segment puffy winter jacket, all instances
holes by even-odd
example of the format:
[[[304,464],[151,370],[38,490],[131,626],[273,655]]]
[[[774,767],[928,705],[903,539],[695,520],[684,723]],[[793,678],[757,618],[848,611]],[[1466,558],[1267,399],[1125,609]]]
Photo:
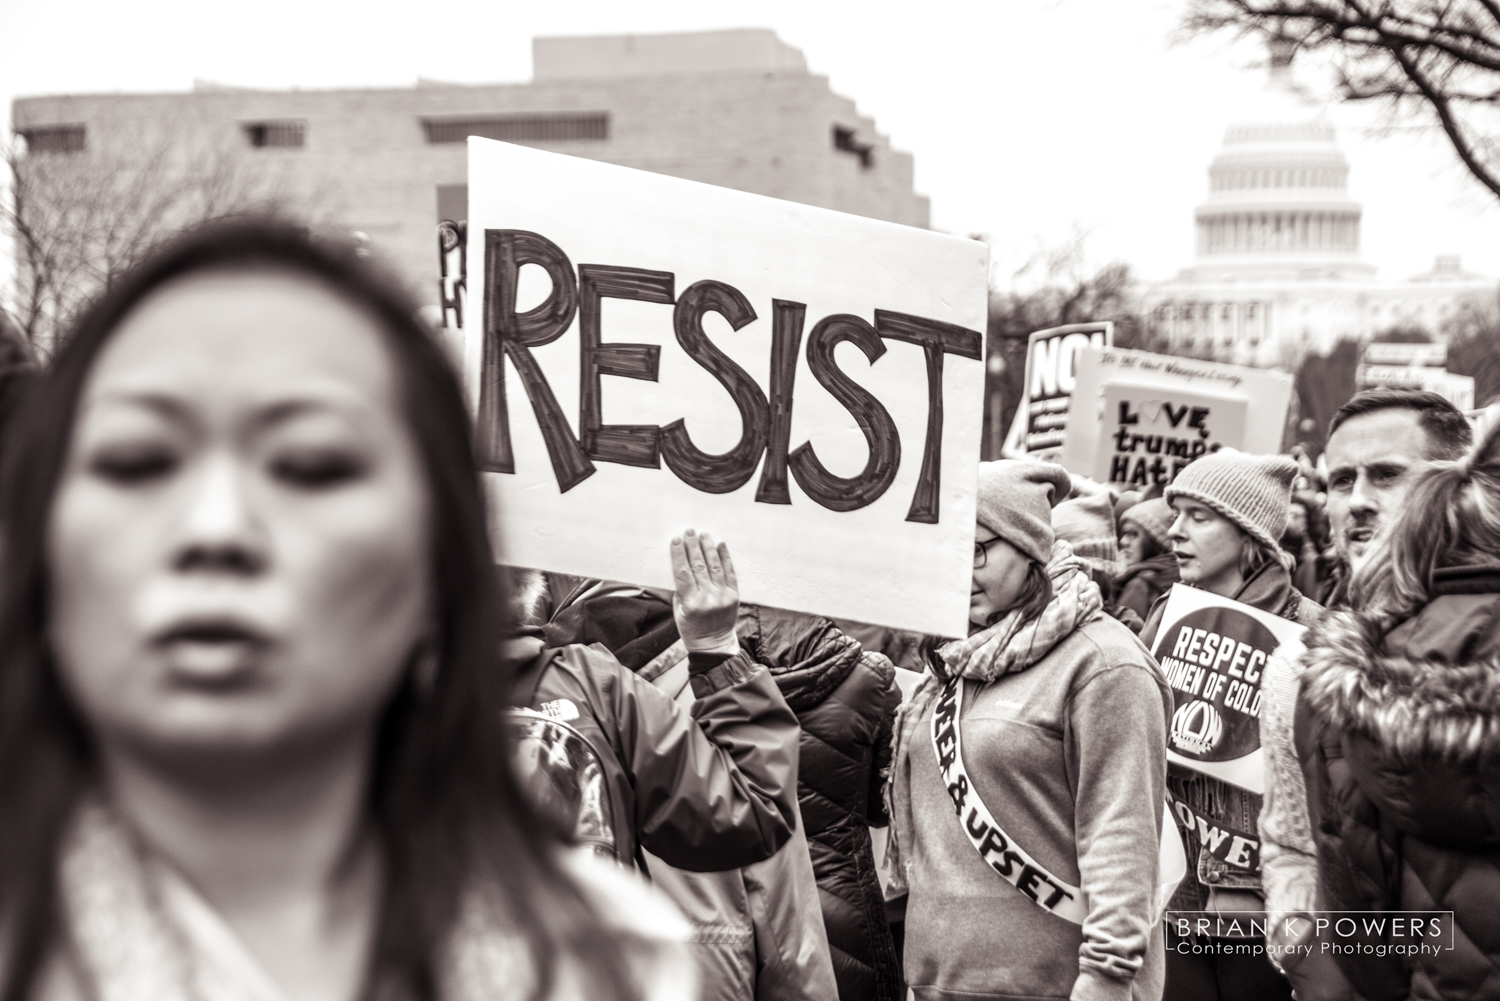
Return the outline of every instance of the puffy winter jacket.
[[[1337,963],[1357,995],[1373,1001],[1500,999],[1500,564],[1436,570],[1432,583],[1434,599],[1414,616],[1384,634],[1375,622],[1354,612],[1331,612],[1309,636],[1306,668],[1293,729],[1307,787],[1309,818],[1317,845],[1320,903],[1327,910],[1452,912],[1452,949],[1445,931],[1435,938],[1440,948],[1410,956],[1338,953]],[[1410,926],[1387,921],[1359,923],[1360,943],[1371,946],[1411,944]]]
[[[790,838],[796,823],[797,722],[767,671],[743,656],[695,659],[691,667],[694,702],[691,714],[682,710],[669,697],[624,667],[605,648],[578,645],[543,649],[540,637],[528,638],[535,646],[516,683],[515,699],[571,726],[597,751],[604,776],[601,788],[614,856],[627,865],[638,864],[638,845],[677,867],[693,871],[714,871],[739,867],[769,858]]]
[[[892,720],[901,700],[892,663],[882,654],[869,653],[828,619],[747,605],[742,611],[738,631],[743,648],[757,661],[767,666],[801,725],[799,798],[841,1001],[894,1001],[901,995],[901,977],[874,863],[869,828],[888,824],[880,789],[890,764]]]
[[[769,859],[720,872],[686,871],[645,850],[645,862],[653,880],[680,907],[693,926],[688,945],[700,968],[703,1001],[827,1001],[838,994],[804,822],[799,819],[790,839]],[[643,683],[649,683],[689,712],[698,693],[691,681],[690,660],[678,635],[669,599],[661,593],[628,585],[548,575],[546,636],[552,644],[591,642],[616,651],[620,661]],[[798,753],[800,731],[788,748]]]

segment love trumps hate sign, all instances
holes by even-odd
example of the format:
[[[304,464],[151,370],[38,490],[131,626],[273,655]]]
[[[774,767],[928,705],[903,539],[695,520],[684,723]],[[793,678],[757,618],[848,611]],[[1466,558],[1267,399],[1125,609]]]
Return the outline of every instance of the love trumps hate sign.
[[[465,330],[465,366],[476,417],[477,445],[496,515],[499,556],[511,564],[670,588],[667,540],[690,525],[729,542],[745,601],[954,636],[966,633],[983,388],[982,340],[987,300],[988,248],[975,241],[572,157],[471,137],[468,230],[470,310]]]

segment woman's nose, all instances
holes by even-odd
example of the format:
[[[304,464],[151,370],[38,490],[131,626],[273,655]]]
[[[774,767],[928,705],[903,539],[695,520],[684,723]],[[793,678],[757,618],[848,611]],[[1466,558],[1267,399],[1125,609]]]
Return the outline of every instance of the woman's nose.
[[[1168,533],[1169,538],[1175,541],[1180,540],[1186,540],[1185,525],[1185,516],[1180,515],[1175,518],[1170,527]]]
[[[206,460],[194,495],[185,516],[174,564],[178,570],[210,569],[242,573],[258,573],[265,566],[267,551],[264,533],[246,494],[242,473],[231,456],[213,456]]]

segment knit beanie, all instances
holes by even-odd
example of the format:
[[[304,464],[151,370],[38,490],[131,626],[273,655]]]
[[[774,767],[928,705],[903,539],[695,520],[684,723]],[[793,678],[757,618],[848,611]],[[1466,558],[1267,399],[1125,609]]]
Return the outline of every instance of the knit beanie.
[[[1127,510],[1143,501],[1145,497],[1137,490],[1126,490],[1120,493],[1114,507],[1114,514],[1118,524]]]
[[[1111,570],[1119,557],[1113,509],[1108,492],[1081,496],[1060,502],[1052,512],[1052,525],[1056,538],[1066,540],[1071,544],[1074,554],[1092,565],[1101,565]]]
[[[1200,502],[1232,521],[1275,554],[1286,527],[1292,482],[1298,468],[1294,461],[1284,455],[1253,455],[1226,448],[1199,458],[1181,471],[1164,492],[1167,502],[1182,497]]]
[[[1051,521],[1052,507],[1070,493],[1072,486],[1068,472],[1058,464],[1027,460],[997,460],[979,463],[976,497],[976,519],[978,524],[999,536],[1034,561],[1046,565],[1050,560],[1055,537]]]
[[[1126,522],[1133,523],[1163,549],[1170,549],[1169,531],[1177,515],[1166,500],[1162,498],[1155,498],[1134,505],[1125,512],[1120,519],[1122,529]]]

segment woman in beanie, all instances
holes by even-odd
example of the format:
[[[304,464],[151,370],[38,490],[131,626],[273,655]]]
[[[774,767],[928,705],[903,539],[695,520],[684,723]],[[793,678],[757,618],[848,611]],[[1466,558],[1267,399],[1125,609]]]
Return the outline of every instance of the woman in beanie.
[[[1296,590],[1277,541],[1285,531],[1295,462],[1281,455],[1256,456],[1225,449],[1192,462],[1164,491],[1175,516],[1169,534],[1182,582],[1306,625],[1322,608]],[[1247,955],[1236,950],[1196,951],[1178,942],[1168,930],[1166,998],[1172,1001],[1222,1001],[1291,998],[1290,987],[1263,953]],[[1171,903],[1170,910],[1265,911],[1259,871],[1219,859],[1200,841],[1197,830],[1181,828],[1188,850],[1189,870]],[[1170,796],[1220,827],[1256,836],[1262,796],[1174,764],[1167,773]],[[1165,594],[1153,604],[1140,639],[1150,648],[1154,643],[1167,599]],[[1250,953],[1264,939],[1243,939]]]
[[[1161,497],[1135,504],[1122,514],[1119,542],[1120,561],[1126,566],[1116,582],[1116,598],[1118,609],[1128,609],[1144,621],[1155,601],[1179,579],[1177,560],[1172,551],[1168,532],[1176,516],[1169,504]]]
[[[908,893],[904,957],[907,982],[922,1001],[999,998],[1156,999],[1161,995],[1164,965],[1156,898],[1170,695],[1157,667],[1130,630],[1103,613],[1100,594],[1083,563],[1051,529],[1052,507],[1069,493],[1069,476],[1059,465],[1001,460],[980,466],[969,637],[941,645],[897,723],[891,781],[890,898]]]

